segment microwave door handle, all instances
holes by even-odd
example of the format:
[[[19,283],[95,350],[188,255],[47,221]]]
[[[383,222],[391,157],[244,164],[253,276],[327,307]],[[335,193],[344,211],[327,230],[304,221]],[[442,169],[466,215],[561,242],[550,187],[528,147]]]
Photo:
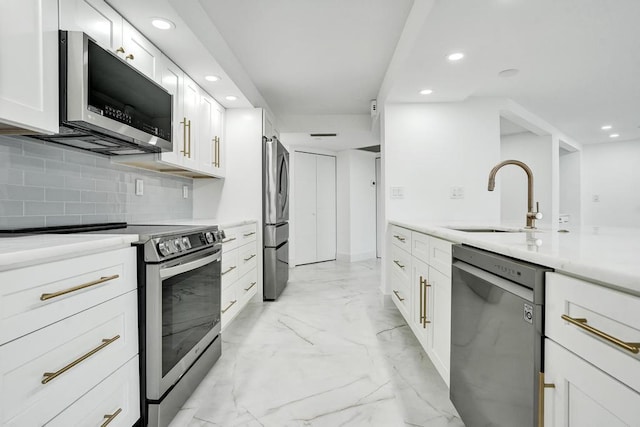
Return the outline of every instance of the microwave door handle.
[[[163,279],[169,278],[201,267],[220,259],[220,252],[216,252],[216,253],[201,259],[184,264],[180,264],[176,266],[164,268],[160,268],[160,278]]]

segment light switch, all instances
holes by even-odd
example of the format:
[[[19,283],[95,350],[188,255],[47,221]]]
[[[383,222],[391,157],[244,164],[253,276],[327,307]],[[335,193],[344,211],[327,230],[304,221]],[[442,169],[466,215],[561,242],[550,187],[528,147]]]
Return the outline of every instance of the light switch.
[[[391,199],[403,199],[404,197],[404,187],[390,187],[391,197]]]
[[[464,187],[460,186],[454,186],[450,187],[450,198],[453,199],[463,199],[464,197]]]
[[[188,187],[187,185],[183,185],[183,198],[186,199],[188,198]]]

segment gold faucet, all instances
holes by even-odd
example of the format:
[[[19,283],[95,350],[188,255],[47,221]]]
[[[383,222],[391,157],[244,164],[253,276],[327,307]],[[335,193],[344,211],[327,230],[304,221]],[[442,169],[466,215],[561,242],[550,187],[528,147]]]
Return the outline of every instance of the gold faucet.
[[[511,164],[519,166],[526,172],[528,181],[528,204],[526,218],[526,229],[535,229],[535,219],[542,219],[542,214],[539,210],[539,203],[536,202],[536,211],[533,210],[534,199],[533,180],[533,174],[530,168],[523,162],[516,160],[506,160],[493,167],[489,174],[488,187],[488,191],[493,191],[495,187],[495,176],[500,168],[506,165]]]

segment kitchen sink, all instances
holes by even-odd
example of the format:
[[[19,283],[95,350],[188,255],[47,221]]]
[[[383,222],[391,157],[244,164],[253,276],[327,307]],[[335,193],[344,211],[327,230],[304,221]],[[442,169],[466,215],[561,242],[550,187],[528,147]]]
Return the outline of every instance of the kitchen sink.
[[[464,232],[481,233],[500,233],[504,232],[507,233],[511,233],[524,232],[524,230],[518,229],[497,228],[487,227],[476,227],[478,228],[472,227],[444,227],[452,230]]]

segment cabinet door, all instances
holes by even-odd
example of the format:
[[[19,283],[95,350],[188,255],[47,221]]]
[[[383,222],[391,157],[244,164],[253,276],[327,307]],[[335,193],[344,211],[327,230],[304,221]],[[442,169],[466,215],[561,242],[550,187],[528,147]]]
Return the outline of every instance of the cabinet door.
[[[14,127],[32,130],[37,132],[54,133],[59,131],[58,112],[58,28],[57,0],[7,0],[0,2],[0,121]],[[0,133],[4,127],[0,122]]]
[[[183,117],[181,121],[181,128],[183,132],[183,143],[180,152],[182,155],[182,164],[192,169],[197,169],[198,164],[196,159],[198,155],[197,149],[198,135],[198,120],[199,118],[198,109],[200,105],[200,90],[193,80],[185,75],[183,82]]]
[[[81,31],[87,34],[104,48],[117,53],[124,58],[122,34],[123,30],[123,19],[115,10],[110,7],[102,0],[59,0],[60,30]]]
[[[427,310],[427,319],[432,321],[433,328],[432,337],[430,341],[428,350],[432,361],[443,378],[446,384],[449,385],[450,347],[451,342],[450,338],[451,334],[451,279],[436,269],[430,266],[429,270]]]
[[[172,133],[173,151],[161,153],[160,157],[162,161],[175,165],[179,165],[183,156],[181,152],[184,144],[182,122],[184,116],[183,111],[183,101],[184,95],[183,91],[184,79],[184,75],[183,71],[166,57],[162,56],[160,61],[158,73],[158,79],[160,83],[172,96],[173,119],[172,124]]]
[[[545,383],[554,384],[555,388],[546,388],[544,392],[544,398],[545,426],[550,427],[598,427],[605,426],[609,427],[638,425],[640,418],[640,395],[636,392],[551,340],[545,338]]]
[[[200,114],[198,128],[199,135],[198,158],[197,157],[199,171],[213,175],[218,175],[218,157],[219,141],[215,132],[215,127],[214,123],[218,106],[216,101],[206,93],[202,92],[200,99],[200,107],[199,112]]]
[[[158,63],[162,53],[148,40],[131,25],[124,20],[122,32],[122,41],[124,49],[124,58],[129,64],[153,80],[157,80],[156,72],[159,67]]]
[[[295,205],[295,261],[297,265],[316,262],[317,258],[316,245],[317,236],[316,209],[316,162],[315,155],[306,153],[295,152],[295,193],[294,197]]]
[[[225,152],[224,120],[225,114],[225,109],[214,100],[212,114],[212,132],[216,141],[214,148],[214,164],[216,176],[224,177],[226,169]]]
[[[336,260],[336,158],[332,156],[316,155],[316,210],[317,236],[316,243],[317,247],[316,256],[316,261]]]

